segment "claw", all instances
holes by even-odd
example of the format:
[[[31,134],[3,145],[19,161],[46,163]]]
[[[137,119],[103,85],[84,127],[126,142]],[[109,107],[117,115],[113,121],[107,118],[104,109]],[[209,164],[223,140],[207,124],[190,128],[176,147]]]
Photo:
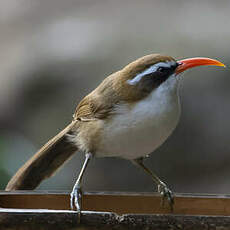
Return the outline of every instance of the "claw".
[[[159,186],[158,184],[158,191],[162,196],[162,200],[161,204],[163,208],[164,207],[165,201],[166,198],[167,200],[171,210],[172,213],[173,211],[174,201],[173,194],[169,188],[162,182]]]
[[[70,195],[70,206],[72,211],[73,209],[74,211],[75,207],[78,213],[78,219],[79,221],[77,222],[80,222],[81,209],[82,199],[82,191],[80,186],[75,186],[77,187],[74,187]]]

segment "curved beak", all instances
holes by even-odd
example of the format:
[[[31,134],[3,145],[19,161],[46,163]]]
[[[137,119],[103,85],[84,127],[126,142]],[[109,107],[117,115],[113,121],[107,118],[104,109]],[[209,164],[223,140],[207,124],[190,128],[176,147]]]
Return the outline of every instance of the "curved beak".
[[[217,60],[208,58],[201,57],[198,57],[194,58],[190,58],[177,61],[177,63],[180,65],[176,68],[175,73],[178,74],[185,71],[185,70],[198,66],[206,65],[210,65],[226,67],[225,65]]]

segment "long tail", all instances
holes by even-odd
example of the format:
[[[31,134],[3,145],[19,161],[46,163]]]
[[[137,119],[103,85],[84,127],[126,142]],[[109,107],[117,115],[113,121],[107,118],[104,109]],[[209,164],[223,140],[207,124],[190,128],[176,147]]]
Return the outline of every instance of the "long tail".
[[[53,175],[58,168],[69,158],[73,155],[76,150],[77,152],[77,147],[72,143],[68,139],[68,134],[71,133],[71,129],[75,124],[76,121],[74,121],[67,126],[67,127],[54,137],[47,143],[32,157],[21,167],[11,179],[8,184],[6,188],[7,191],[16,190],[31,190],[36,188],[41,182],[43,180]]]

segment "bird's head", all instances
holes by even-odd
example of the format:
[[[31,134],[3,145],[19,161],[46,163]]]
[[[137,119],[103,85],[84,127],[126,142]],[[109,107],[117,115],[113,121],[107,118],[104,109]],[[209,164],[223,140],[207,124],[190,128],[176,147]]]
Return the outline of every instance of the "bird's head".
[[[128,87],[123,87],[126,92],[123,94],[129,95],[130,99],[136,97],[136,99],[143,98],[169,79],[170,77],[175,78],[179,74],[186,70],[197,66],[206,65],[225,66],[224,64],[218,61],[213,59],[200,57],[194,58],[183,59],[178,61],[171,57],[158,54],[151,54],[140,58],[124,67],[121,71],[122,80],[122,84]]]

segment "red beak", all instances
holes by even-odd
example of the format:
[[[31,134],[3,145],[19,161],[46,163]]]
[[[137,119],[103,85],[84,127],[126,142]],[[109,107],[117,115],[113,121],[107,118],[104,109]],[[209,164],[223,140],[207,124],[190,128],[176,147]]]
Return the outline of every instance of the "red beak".
[[[176,74],[178,74],[190,68],[197,67],[195,66],[208,65],[221,66],[225,67],[225,65],[217,60],[208,58],[200,57],[196,57],[198,58],[190,58],[177,61],[177,62],[179,65],[176,69]]]

